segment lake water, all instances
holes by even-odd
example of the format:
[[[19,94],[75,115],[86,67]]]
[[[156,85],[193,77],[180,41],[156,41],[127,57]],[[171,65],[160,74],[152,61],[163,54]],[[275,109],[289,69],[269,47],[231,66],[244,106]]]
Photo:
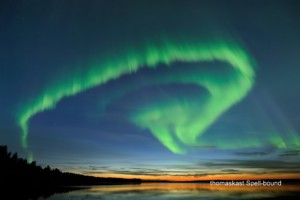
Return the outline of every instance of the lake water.
[[[246,199],[299,199],[300,191],[300,185],[288,185],[268,187],[264,186],[215,186],[207,184],[181,183],[145,183],[147,184],[135,185],[128,185],[98,186],[72,191],[68,193],[64,193],[56,194],[46,199],[49,200],[120,200],[179,200],[183,199],[192,200],[201,199],[205,200],[222,199],[237,199],[241,200]]]

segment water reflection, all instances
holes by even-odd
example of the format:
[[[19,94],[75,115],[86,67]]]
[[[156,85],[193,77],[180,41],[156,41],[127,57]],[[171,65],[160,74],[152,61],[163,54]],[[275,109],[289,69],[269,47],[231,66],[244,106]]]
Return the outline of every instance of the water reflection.
[[[300,185],[288,185],[272,187],[258,186],[251,187],[247,186],[215,186],[207,184],[197,184],[161,183],[146,183],[148,184],[134,185],[108,186],[98,186],[89,188],[84,190],[74,191],[67,194],[58,194],[48,198],[51,200],[62,200],[66,199],[71,200],[84,199],[89,200],[104,199],[133,200],[138,199],[149,200],[186,199],[190,200],[199,199],[269,199],[296,198],[300,196]]]

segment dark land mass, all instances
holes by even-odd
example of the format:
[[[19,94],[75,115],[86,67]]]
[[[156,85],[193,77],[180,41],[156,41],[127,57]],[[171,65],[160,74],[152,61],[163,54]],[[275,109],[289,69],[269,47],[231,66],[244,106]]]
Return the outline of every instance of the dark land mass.
[[[57,193],[68,192],[74,190],[82,189],[94,185],[107,185],[130,184],[141,184],[141,179],[106,178],[102,178],[89,176],[65,172],[62,172],[58,169],[53,169],[48,166],[44,168],[43,167],[36,165],[36,161],[29,163],[26,159],[18,158],[17,152],[12,155],[7,149],[7,146],[0,146],[0,189],[3,196],[6,192],[11,199],[37,199],[40,197],[47,197]]]

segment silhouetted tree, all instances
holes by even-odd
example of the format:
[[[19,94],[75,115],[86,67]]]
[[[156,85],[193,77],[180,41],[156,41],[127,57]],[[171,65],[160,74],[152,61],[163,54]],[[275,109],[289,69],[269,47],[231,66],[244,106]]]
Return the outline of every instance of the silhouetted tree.
[[[37,165],[35,161],[28,163],[26,159],[18,158],[18,154],[16,152],[11,156],[7,149],[7,146],[0,146],[0,179],[1,177],[0,185],[10,185],[16,187],[17,185],[22,186],[35,186],[42,187],[40,186],[48,187],[80,185],[110,184],[140,183],[142,181],[139,179],[132,179],[110,178],[100,178],[71,173],[64,173],[57,169],[52,169],[49,165],[44,168]]]
[[[130,179],[108,178],[99,178],[66,172],[65,174],[58,169],[51,169],[50,165],[43,168],[37,165],[35,161],[28,163],[26,159],[19,158],[17,153],[12,154],[8,151],[7,146],[0,146],[0,188],[2,188],[1,192],[11,191],[11,188],[17,189],[24,192],[22,193],[9,193],[11,199],[37,199],[40,195],[45,197],[58,192],[70,191],[75,188],[69,187],[65,188],[64,186],[88,185],[107,184],[138,184],[142,181],[139,179]]]

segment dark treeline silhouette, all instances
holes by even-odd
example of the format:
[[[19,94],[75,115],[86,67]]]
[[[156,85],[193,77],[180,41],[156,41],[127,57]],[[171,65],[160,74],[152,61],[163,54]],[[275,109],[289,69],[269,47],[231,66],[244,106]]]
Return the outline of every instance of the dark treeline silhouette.
[[[8,151],[6,146],[0,146],[0,162],[1,164],[0,169],[1,177],[0,184],[8,185],[12,184],[12,185],[16,186],[16,184],[21,185],[42,185],[40,184],[51,186],[67,186],[86,185],[109,184],[118,184],[135,183],[139,183],[142,181],[139,179],[133,179],[111,178],[101,178],[65,172],[61,172],[60,170],[56,169],[52,169],[48,166],[44,168],[40,166],[36,165],[36,161],[28,163],[26,159],[18,158],[17,152],[12,155]]]
[[[22,200],[23,199],[36,199],[40,196],[46,197],[57,192],[67,192],[74,189],[79,189],[77,186],[101,185],[120,184],[140,184],[142,180],[138,179],[107,178],[101,178],[65,172],[61,172],[59,169],[53,169],[48,166],[43,168],[43,167],[37,165],[35,161],[30,163],[28,163],[26,159],[19,158],[17,153],[11,154],[13,153],[8,152],[7,146],[0,146],[0,186],[4,191],[8,189],[10,191],[15,188],[16,189],[21,189],[26,192],[22,194],[11,194],[14,195],[18,195],[17,197],[23,196]]]

